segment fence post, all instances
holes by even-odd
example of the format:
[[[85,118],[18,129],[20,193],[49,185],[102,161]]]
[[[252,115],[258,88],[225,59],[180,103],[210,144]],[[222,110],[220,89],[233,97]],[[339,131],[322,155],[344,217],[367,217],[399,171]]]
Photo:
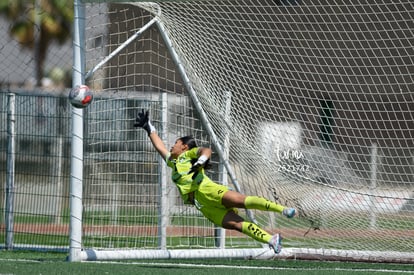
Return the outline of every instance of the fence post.
[[[370,228],[375,230],[376,226],[376,215],[375,194],[375,190],[377,186],[377,158],[378,152],[377,145],[378,144],[374,143],[371,146],[371,158],[370,165],[371,169],[370,182],[370,210],[371,208],[370,215]]]
[[[15,98],[15,94],[9,92],[8,97],[8,102],[7,125],[7,141],[8,145],[7,150],[7,160],[6,183],[6,193],[5,212],[6,234],[6,244],[5,242],[6,249],[13,249],[13,242],[14,220],[14,193],[15,159]]]
[[[223,118],[224,118],[223,123],[224,140],[223,141],[223,157],[227,160],[229,156],[230,140],[231,114],[231,91],[227,90],[224,93],[224,99]],[[225,229],[220,227],[215,227],[215,243],[216,247],[223,249],[225,248],[225,238],[226,233]],[[219,180],[223,185],[228,186],[227,173],[227,169],[222,160],[220,160],[219,169]]]

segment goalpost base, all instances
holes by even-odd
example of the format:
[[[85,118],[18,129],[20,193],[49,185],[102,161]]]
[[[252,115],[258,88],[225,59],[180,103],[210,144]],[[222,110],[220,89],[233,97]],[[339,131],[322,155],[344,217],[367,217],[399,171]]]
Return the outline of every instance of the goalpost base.
[[[251,259],[265,258],[268,259],[275,256],[273,250],[266,248],[261,248],[251,249],[245,248],[247,249],[182,249],[160,250],[118,250],[114,251],[106,250],[99,250],[89,249],[82,251],[81,255],[82,261],[111,260],[142,259],[195,259],[218,258],[228,258]]]
[[[247,260],[256,259],[260,259],[264,260],[275,259],[308,260],[318,260],[366,262],[397,263],[411,264],[414,263],[414,253],[390,251],[362,251],[323,249],[285,248],[280,254],[275,254],[272,249],[264,248],[247,249],[191,249],[151,250],[102,250],[86,249],[81,252],[81,261],[88,261],[122,260],[135,259],[201,259],[214,258],[243,259]]]

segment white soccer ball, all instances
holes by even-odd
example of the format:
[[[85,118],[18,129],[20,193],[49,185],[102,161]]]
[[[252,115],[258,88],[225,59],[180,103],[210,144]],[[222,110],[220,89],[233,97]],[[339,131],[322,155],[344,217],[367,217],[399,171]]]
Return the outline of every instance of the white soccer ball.
[[[77,85],[70,90],[69,95],[69,100],[72,105],[73,106],[77,108],[84,108],[88,106],[91,103],[93,99],[93,94],[89,87],[85,85]]]

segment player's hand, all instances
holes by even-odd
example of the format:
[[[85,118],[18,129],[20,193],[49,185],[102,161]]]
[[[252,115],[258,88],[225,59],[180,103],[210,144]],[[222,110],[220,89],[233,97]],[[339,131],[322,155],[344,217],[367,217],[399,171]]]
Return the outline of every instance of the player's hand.
[[[141,112],[138,113],[134,124],[134,127],[142,128],[147,131],[147,132],[149,136],[151,132],[155,131],[155,128],[151,123],[149,119],[149,111],[144,111],[144,109],[142,109]]]
[[[134,126],[135,127],[137,127],[144,128],[145,124],[147,124],[149,120],[149,111],[147,111],[145,112],[143,108],[141,111],[141,112],[138,113],[136,119]]]
[[[188,173],[190,174],[191,173],[199,172],[200,170],[206,166],[209,160],[205,155],[201,155],[197,160],[192,166]]]

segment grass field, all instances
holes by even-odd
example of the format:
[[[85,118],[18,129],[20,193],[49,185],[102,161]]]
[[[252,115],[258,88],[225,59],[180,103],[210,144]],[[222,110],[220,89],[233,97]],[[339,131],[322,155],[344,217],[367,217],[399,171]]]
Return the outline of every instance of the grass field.
[[[135,274],[144,275],[149,274],[153,275],[164,274],[206,274],[213,275],[224,274],[229,275],[238,274],[255,274],[259,275],[266,274],[278,274],[291,275],[295,274],[320,275],[394,274],[414,274],[414,265],[410,264],[362,263],[340,262],[299,261],[293,260],[245,260],[223,259],[189,260],[142,260],[115,262],[88,262],[74,263],[66,262],[66,253],[48,253],[13,251],[6,251],[2,250],[0,253],[0,274],[40,274],[44,275],[53,274],[61,275],[68,274],[74,275],[79,274]]]

